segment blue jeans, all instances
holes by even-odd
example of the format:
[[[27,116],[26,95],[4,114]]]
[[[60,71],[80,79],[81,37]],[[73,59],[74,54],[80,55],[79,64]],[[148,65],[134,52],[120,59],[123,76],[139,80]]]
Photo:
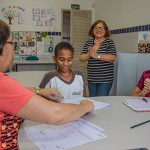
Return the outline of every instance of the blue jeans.
[[[110,92],[112,86],[112,82],[108,83],[93,83],[89,81],[88,82],[88,87],[89,93],[89,97],[104,96],[109,96],[109,92]]]

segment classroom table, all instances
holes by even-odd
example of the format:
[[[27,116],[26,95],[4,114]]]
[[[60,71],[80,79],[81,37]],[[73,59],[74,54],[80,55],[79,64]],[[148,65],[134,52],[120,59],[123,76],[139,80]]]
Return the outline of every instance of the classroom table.
[[[94,112],[87,114],[84,116],[82,118],[104,129],[102,133],[106,135],[108,137],[106,138],[88,143],[72,148],[72,150],[125,150],[135,148],[139,148],[143,147],[150,148],[150,123],[145,124],[132,129],[130,127],[136,124],[146,121],[150,119],[150,112],[136,112],[130,109],[130,108],[123,104],[124,99],[127,98],[132,98],[134,97],[124,96],[108,96],[104,97],[94,97],[90,99],[92,99],[111,104],[111,106],[107,108],[96,110]],[[24,131],[24,127],[26,127],[36,125],[40,123],[32,122],[33,121],[26,120],[21,128],[19,132],[19,139],[18,137],[20,150],[38,150],[38,149],[28,137]]]
[[[48,71],[21,71],[19,72],[8,72],[7,75],[11,77],[16,79],[18,81],[23,85],[26,87],[38,87],[40,83],[42,80],[42,79],[47,72],[50,72]]]

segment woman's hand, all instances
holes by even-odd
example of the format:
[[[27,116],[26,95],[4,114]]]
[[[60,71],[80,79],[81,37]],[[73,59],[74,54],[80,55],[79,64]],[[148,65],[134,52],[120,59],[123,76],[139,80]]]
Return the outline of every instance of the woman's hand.
[[[144,81],[144,88],[149,91],[150,91],[150,78],[146,78]]]
[[[145,86],[141,92],[141,96],[146,96],[150,91],[146,88],[145,89]]]
[[[84,99],[86,100],[82,100],[80,103],[80,105],[84,105],[87,109],[87,112],[92,112],[94,109],[94,104],[88,100]]]
[[[64,97],[54,88],[42,88],[44,89],[41,88],[39,92],[39,95],[48,99],[50,99],[55,101],[59,101]],[[32,87],[28,87],[28,89],[35,93],[36,93],[36,88]]]
[[[96,50],[95,50],[94,46],[92,47],[93,46],[89,46],[88,49],[88,53],[90,56],[91,57],[95,59],[98,59],[98,55]]]
[[[150,92],[150,78],[146,78],[144,81],[144,87],[141,92],[141,95],[144,96]]]
[[[54,88],[45,88],[40,90],[40,95],[44,97],[52,100],[59,101],[59,99],[62,99],[64,97]]]

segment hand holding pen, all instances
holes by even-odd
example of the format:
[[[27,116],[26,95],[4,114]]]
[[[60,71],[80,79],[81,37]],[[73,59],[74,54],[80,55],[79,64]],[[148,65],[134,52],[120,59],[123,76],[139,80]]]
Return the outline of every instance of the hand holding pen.
[[[42,96],[50,100],[53,100],[59,102],[57,101],[61,101],[59,100],[64,98],[63,97],[55,88],[44,88],[42,89],[41,90],[41,96]]]
[[[52,100],[56,102],[60,102],[64,100],[63,99],[64,97],[53,94],[52,93],[51,98]]]

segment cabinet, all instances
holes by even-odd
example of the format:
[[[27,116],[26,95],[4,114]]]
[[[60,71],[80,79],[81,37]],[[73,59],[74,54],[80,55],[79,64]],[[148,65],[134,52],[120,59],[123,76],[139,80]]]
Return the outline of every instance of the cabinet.
[[[54,62],[47,60],[30,61],[22,60],[24,61],[18,60],[14,60],[13,65],[14,65],[13,70],[17,72],[22,71],[45,71],[56,70],[56,64]]]

